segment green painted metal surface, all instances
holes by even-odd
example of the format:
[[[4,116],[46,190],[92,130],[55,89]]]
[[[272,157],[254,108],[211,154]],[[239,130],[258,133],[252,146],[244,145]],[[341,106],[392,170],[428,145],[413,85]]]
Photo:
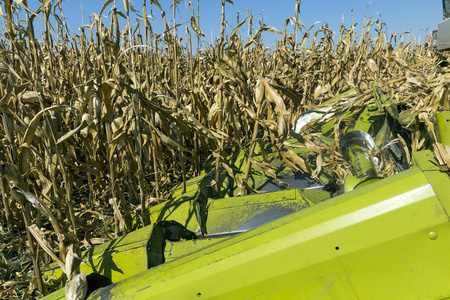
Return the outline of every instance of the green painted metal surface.
[[[252,195],[217,199],[209,199],[208,204],[208,208],[207,225],[209,234],[230,232],[236,230],[245,230],[242,228],[248,222],[259,216],[271,214],[276,215],[277,211],[284,215],[304,208],[329,198],[330,194],[328,192],[312,190],[305,190],[293,189],[276,192]],[[184,201],[178,199],[174,199],[153,208],[151,219],[152,223],[162,220],[174,220],[184,225],[187,229],[195,232],[199,230],[199,225],[196,216],[196,208],[195,201],[191,199]]]
[[[143,272],[95,293],[89,299],[95,299],[107,295],[121,299],[189,299],[198,297],[211,299],[288,298],[309,299],[314,296],[320,299],[439,299],[450,296],[450,285],[448,285],[450,256],[448,250],[450,246],[450,229],[448,217],[440,199],[448,196],[434,190],[432,185],[439,185],[446,176],[437,169],[422,171],[418,166],[404,172],[281,218],[252,230],[227,239],[196,252]],[[433,176],[439,177],[437,182],[433,182]]]
[[[421,169],[435,191],[438,196],[438,200],[448,215],[450,212],[450,195],[449,191],[450,179],[449,174],[444,172],[438,172],[439,168],[437,165],[436,160],[433,154],[430,150],[427,150],[414,153],[412,158],[415,165]]]
[[[224,234],[236,231],[241,232],[288,214],[310,206],[329,198],[330,194],[326,192],[313,190],[286,190],[280,192],[210,200],[208,208],[207,228],[209,234],[223,234],[219,236],[192,241],[183,245],[175,243],[168,243],[166,250],[168,259],[188,254],[203,247],[229,237]],[[145,262],[146,252],[145,247],[153,226],[148,226],[107,243],[93,248],[83,253],[82,258],[83,262],[80,267],[80,271],[89,274],[93,272],[106,276],[114,283],[146,270],[147,266]],[[199,226],[195,213],[195,201],[191,199],[187,201],[172,200],[154,207],[152,213],[152,223],[164,220],[174,220],[185,226],[188,230],[197,231]],[[62,273],[61,269],[56,265],[43,272],[46,278],[58,278]]]
[[[93,272],[101,274],[110,278],[113,282],[117,282],[147,269],[146,264],[141,262],[138,258],[145,257],[146,253],[145,249],[145,245],[151,230],[151,226],[148,226],[107,243],[94,247],[89,250],[82,253],[82,263],[80,267],[80,271],[89,274]],[[62,275],[62,271],[59,266],[54,265],[51,268],[44,270],[44,276],[47,280],[51,278],[55,279]]]
[[[440,112],[436,114],[436,118],[438,137],[441,143],[450,146],[450,111],[445,111],[447,112]]]

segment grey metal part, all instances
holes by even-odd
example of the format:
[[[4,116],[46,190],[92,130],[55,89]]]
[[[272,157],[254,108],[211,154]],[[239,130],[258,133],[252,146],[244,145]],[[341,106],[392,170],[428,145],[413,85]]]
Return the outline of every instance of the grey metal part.
[[[377,149],[375,142],[372,137],[368,133],[361,131],[355,130],[349,132],[342,137],[340,141],[340,146],[342,153],[344,153],[346,159],[349,159],[348,154],[348,149],[352,146],[358,146],[362,148],[370,150],[373,149]]]
[[[287,184],[292,188],[315,189],[323,189],[323,186],[319,184],[308,175],[301,172],[294,172],[293,174],[286,176],[278,176],[278,179]],[[257,189],[265,192],[274,192],[283,190],[287,189],[287,186],[274,180],[275,179],[270,178],[265,184]]]
[[[443,15],[444,19],[450,18],[450,1],[448,0],[444,0],[442,1],[443,7]]]
[[[276,208],[257,216],[243,224],[236,230],[239,231],[246,231],[264,224],[294,212],[296,211],[292,209],[280,208]]]
[[[441,51],[442,50],[446,50],[450,49],[450,19],[447,19],[442,21],[438,24],[437,43],[437,50]]]

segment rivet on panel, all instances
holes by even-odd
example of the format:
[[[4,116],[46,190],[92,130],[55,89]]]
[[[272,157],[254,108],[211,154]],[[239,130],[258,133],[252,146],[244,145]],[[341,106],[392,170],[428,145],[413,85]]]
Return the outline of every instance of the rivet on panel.
[[[433,231],[430,231],[428,235],[429,239],[434,240],[435,240],[439,237],[438,236],[437,232]]]

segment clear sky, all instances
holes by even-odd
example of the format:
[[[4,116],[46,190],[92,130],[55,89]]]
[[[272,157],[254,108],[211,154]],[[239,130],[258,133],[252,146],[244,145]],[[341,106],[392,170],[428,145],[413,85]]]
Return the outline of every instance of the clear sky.
[[[442,0],[429,0],[425,1],[411,0],[374,0],[369,4],[369,0],[344,0],[340,1],[324,0],[302,0],[300,18],[307,28],[319,21],[328,24],[333,31],[338,33],[343,17],[347,28],[352,24],[352,9],[355,23],[361,24],[357,28],[361,29],[365,14],[381,19],[387,26],[387,32],[403,33],[410,31],[422,42],[432,29],[436,29],[438,24],[442,19]],[[286,19],[294,16],[296,0],[233,0],[234,4],[226,3],[226,19],[229,24],[226,30],[231,31],[236,25],[238,11],[242,21],[246,16],[248,7],[255,17],[254,26],[256,29],[261,18],[266,25],[282,30]],[[89,22],[89,16],[94,12],[99,13],[105,1],[89,0],[63,0],[63,7],[69,28],[74,34],[78,33],[78,27]],[[220,35],[221,0],[200,0],[200,26],[205,35],[204,42],[208,44],[211,40],[211,36],[216,37]],[[178,7],[176,24],[186,22],[177,29],[182,35],[190,17],[188,4],[190,0],[182,0]],[[162,33],[163,26],[160,15],[159,10],[153,5],[153,18],[150,22],[155,32]],[[159,0],[170,23],[172,18],[171,0]],[[270,33],[263,35],[266,46],[271,46],[277,36]],[[143,0],[132,0],[135,9],[142,13]],[[113,4],[110,4],[103,14],[105,24],[109,24],[110,20],[107,15]],[[242,27],[241,35],[246,38],[248,29],[247,24]],[[30,7],[37,7],[38,0],[28,0]],[[123,11],[123,0],[117,0],[117,8]],[[192,9],[196,10],[197,0],[192,0]],[[288,26],[288,31],[292,33],[292,26]],[[150,4],[147,8],[150,14]],[[84,11],[84,19],[82,12],[82,7]],[[152,0],[147,0],[148,4]]]

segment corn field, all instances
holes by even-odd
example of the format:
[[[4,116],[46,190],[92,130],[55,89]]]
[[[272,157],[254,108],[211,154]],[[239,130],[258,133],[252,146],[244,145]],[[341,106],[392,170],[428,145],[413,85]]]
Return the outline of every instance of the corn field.
[[[25,1],[4,0],[1,14],[5,27],[0,44],[0,191],[0,298],[38,298],[64,285],[76,266],[71,258],[87,248],[148,225],[152,206],[170,198],[171,188],[206,171],[228,167],[226,158],[233,152],[244,150],[248,159],[246,172],[241,179],[234,178],[242,194],[252,193],[245,183],[254,163],[269,168],[251,159],[256,143],[272,143],[286,162],[314,175],[323,166],[320,159],[304,160],[284,148],[297,118],[304,112],[316,108],[323,102],[353,87],[357,93],[347,96],[348,101],[335,107],[342,115],[349,111],[357,112],[374,101],[372,85],[376,82],[386,95],[404,107],[403,113],[412,133],[412,152],[424,149],[433,142],[420,136],[417,124],[424,121],[429,131],[433,131],[432,116],[438,110],[449,109],[448,88],[450,77],[446,53],[439,53],[431,48],[431,37],[423,44],[418,44],[412,35],[404,36],[386,33],[386,25],[379,19],[366,18],[359,24],[343,24],[335,34],[328,26],[306,28],[301,21],[298,1],[291,18],[286,19],[284,28],[277,29],[261,24],[255,29],[251,13],[226,31],[225,6],[232,5],[231,1],[222,0],[221,35],[213,44],[195,49],[203,37],[198,1],[189,2],[193,12],[189,24],[171,25],[169,14],[175,20],[177,1],[173,1],[173,12],[165,12],[157,0],[143,1],[143,7],[136,7],[128,0],[124,0],[122,10],[111,0],[106,1],[101,12],[93,14],[93,22],[82,27],[77,34],[69,34],[60,1],[40,1],[39,10],[31,10]],[[324,153],[336,153],[328,165],[341,183],[349,168],[336,150],[316,141],[318,123],[305,129],[302,142],[320,157]],[[67,275],[58,282],[46,282],[41,275],[41,269],[56,261]],[[147,14],[151,8],[164,16],[164,32],[155,33],[148,22]],[[264,46],[261,35],[267,31],[277,34],[279,39],[274,48]],[[33,25],[38,17],[45,22],[45,30],[38,36]],[[139,10],[144,17],[137,22],[129,19],[131,10]],[[335,122],[336,139],[349,122]],[[239,32],[246,27],[251,34],[244,38]],[[100,16],[107,12],[110,17],[107,25]],[[177,31],[182,28],[187,32],[182,38]],[[396,171],[385,169],[386,177]]]

